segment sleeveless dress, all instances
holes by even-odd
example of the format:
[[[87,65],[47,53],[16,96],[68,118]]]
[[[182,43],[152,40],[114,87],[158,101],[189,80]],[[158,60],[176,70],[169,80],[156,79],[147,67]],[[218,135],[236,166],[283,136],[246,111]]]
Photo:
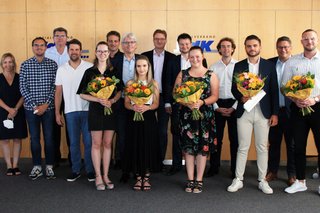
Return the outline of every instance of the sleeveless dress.
[[[9,129],[5,128],[3,124],[3,120],[7,120],[8,112],[4,109],[0,107],[0,138],[1,140],[6,139],[22,139],[27,137],[27,128],[24,111],[24,106],[20,107],[17,114],[14,119],[14,127],[13,129]],[[15,106],[21,97],[21,94],[19,88],[19,74],[15,74],[14,79],[12,85],[9,85],[3,74],[0,74],[0,99],[10,107],[15,107]]]
[[[209,105],[204,105],[200,107],[200,111],[204,114],[204,118],[196,121],[191,119],[192,110],[185,106],[181,105],[179,114],[180,126],[180,142],[182,151],[188,154],[195,156],[199,154],[206,156],[209,154],[209,147],[211,148],[216,137],[214,110],[213,104]],[[211,95],[210,79],[213,72],[214,71],[208,70],[203,77],[194,77],[190,76],[189,72],[190,68],[182,71],[182,83],[190,80],[194,80],[203,82],[207,84],[207,86],[204,90],[201,96],[201,99],[205,99]]]
[[[108,115],[104,115],[104,106],[97,102],[89,102],[88,121],[89,131],[116,130],[117,124],[117,118],[119,106],[120,102],[118,101],[111,106],[112,114]],[[95,67],[91,67],[85,71],[84,75],[81,81],[78,89],[77,94],[82,94],[80,93],[88,94],[86,91],[88,83],[97,76],[101,75],[100,71]],[[110,77],[114,76],[119,79],[121,79],[120,74],[116,69],[111,70],[107,68],[103,74],[104,77]],[[113,98],[117,92],[122,90],[123,86],[122,80],[116,86],[116,88],[113,93],[109,99]]]
[[[136,174],[143,175],[149,172],[156,172],[160,170],[161,161],[160,158],[160,147],[158,135],[158,128],[156,114],[156,110],[148,110],[143,113],[144,121],[133,121],[134,111],[130,109],[127,124],[127,135],[125,143],[125,159],[123,171],[127,173],[131,173]],[[149,101],[146,105],[149,105],[153,102]]]

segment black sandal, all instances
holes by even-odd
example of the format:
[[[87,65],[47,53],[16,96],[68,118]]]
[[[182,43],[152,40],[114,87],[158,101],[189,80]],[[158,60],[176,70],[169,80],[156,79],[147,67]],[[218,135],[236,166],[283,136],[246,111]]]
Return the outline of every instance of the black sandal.
[[[20,172],[19,168],[13,168],[14,175],[19,176],[17,175],[21,175],[21,170]]]
[[[9,176],[13,176],[14,174],[15,173],[13,168],[8,168],[6,172],[6,175]]]
[[[196,181],[195,184],[194,188],[193,193],[201,193],[202,192],[203,182],[204,181]]]
[[[143,186],[143,181],[141,176],[138,176],[136,179],[136,183],[133,187],[133,190],[136,191],[141,191]]]
[[[187,193],[193,192],[195,185],[195,184],[194,180],[188,180],[188,181],[185,188],[185,192],[189,192]]]
[[[143,181],[143,186],[142,187],[143,191],[147,191],[151,190],[151,186],[149,181],[150,177],[150,174],[148,174],[144,176]],[[150,185],[145,185],[145,183],[148,183]]]

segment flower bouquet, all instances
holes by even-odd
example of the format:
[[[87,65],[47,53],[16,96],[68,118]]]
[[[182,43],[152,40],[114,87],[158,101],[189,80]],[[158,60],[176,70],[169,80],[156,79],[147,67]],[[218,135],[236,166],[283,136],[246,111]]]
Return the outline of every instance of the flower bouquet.
[[[102,99],[109,99],[109,98],[112,94],[115,88],[115,85],[121,81],[114,76],[111,77],[113,78],[101,76],[98,76],[96,77],[88,83],[87,88],[87,92],[91,94],[93,96]],[[109,116],[112,112],[112,109],[108,107],[104,107],[104,115],[108,114]]]
[[[266,78],[262,79],[257,75],[250,72],[241,72],[243,73],[239,73],[235,78],[235,80],[237,87],[238,90],[243,96],[248,97],[252,97],[256,95],[261,91],[264,86],[264,81],[265,79]]]
[[[309,97],[314,86],[315,82],[314,78],[315,76],[309,72],[305,75],[297,75],[292,77],[281,89],[282,92],[285,96],[303,100]],[[302,115],[305,116],[315,111],[309,106],[307,107],[301,108]]]
[[[200,98],[204,88],[207,86],[204,82],[194,81],[187,81],[182,83],[180,86],[176,85],[176,86],[173,93],[173,97],[177,103],[181,103],[188,104],[196,103]],[[199,109],[193,109],[192,112],[192,120],[198,120],[203,118],[203,114],[201,113]]]
[[[152,96],[152,84],[147,85],[143,85],[143,83],[139,81],[140,82],[134,82],[126,87],[125,90],[125,95],[127,95],[130,100],[135,104],[140,105],[146,104],[150,99]],[[140,112],[135,112],[133,119],[135,121],[144,121],[144,118],[142,113]]]

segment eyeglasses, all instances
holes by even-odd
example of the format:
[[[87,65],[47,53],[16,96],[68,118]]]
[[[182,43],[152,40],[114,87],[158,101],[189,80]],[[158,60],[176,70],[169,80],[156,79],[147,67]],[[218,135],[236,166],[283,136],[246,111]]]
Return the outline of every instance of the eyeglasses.
[[[291,47],[289,46],[278,46],[277,49],[289,49]]]
[[[136,41],[129,41],[125,42],[123,42],[121,43],[127,45],[131,44],[132,45],[136,43]]]
[[[165,41],[167,39],[163,38],[154,38],[155,41]]]
[[[109,50],[97,50],[96,52],[100,54],[104,53],[105,54],[109,52]]]
[[[46,45],[44,44],[33,44],[34,47],[44,47]]]
[[[54,37],[59,38],[65,38],[67,36],[65,35],[54,35]]]

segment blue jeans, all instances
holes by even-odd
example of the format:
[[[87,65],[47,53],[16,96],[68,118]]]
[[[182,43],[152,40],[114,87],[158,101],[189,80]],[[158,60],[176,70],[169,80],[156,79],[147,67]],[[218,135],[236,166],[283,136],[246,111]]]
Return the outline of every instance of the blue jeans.
[[[91,154],[91,148],[92,144],[91,137],[88,127],[88,111],[75,111],[77,112],[72,112],[65,114],[67,122],[67,128],[69,136],[72,167],[72,173],[80,173],[81,167],[81,160],[80,139],[80,135],[82,132],[82,138],[84,146],[84,152],[85,168],[87,173],[93,173],[93,168]]]
[[[40,116],[33,114],[33,111],[29,110],[25,110],[26,119],[28,124],[31,142],[31,151],[32,155],[33,165],[41,165],[41,155],[40,132],[40,124],[42,125],[42,129],[44,138],[45,154],[46,165],[53,165],[54,163],[54,154],[53,131],[53,126],[52,126],[54,118],[54,110],[47,110],[44,114]]]

